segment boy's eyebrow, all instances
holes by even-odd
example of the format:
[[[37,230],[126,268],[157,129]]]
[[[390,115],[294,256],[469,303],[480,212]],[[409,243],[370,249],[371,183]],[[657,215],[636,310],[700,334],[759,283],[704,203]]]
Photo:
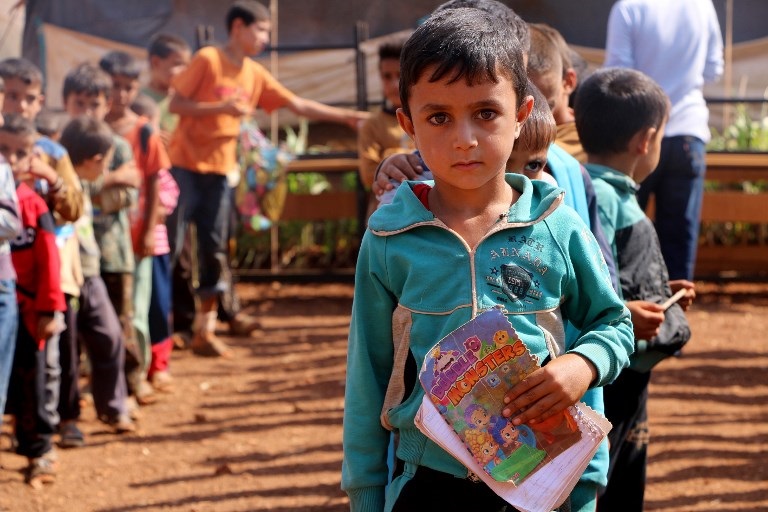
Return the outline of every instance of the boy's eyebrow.
[[[485,108],[495,108],[500,109],[507,103],[491,98],[489,99],[481,100],[467,105],[467,107],[472,109]],[[447,110],[451,108],[451,106],[446,104],[432,103],[428,103],[423,105],[420,111],[429,112]]]

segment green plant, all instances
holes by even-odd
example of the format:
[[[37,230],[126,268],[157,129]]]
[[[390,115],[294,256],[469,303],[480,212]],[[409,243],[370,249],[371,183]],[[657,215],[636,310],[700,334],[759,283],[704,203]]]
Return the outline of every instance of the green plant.
[[[743,103],[736,105],[735,121],[725,128],[721,134],[715,128],[711,128],[712,138],[708,146],[708,150],[719,151],[768,151],[768,88],[766,94],[766,100],[763,104],[757,119],[752,119],[747,109],[747,105]]]

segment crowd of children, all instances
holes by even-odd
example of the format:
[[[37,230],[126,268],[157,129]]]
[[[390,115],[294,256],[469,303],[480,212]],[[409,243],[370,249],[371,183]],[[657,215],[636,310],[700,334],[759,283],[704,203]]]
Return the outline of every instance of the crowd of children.
[[[284,107],[306,117],[362,126],[360,138],[361,177],[375,194],[359,257],[349,343],[342,484],[354,510],[505,510],[505,504],[486,487],[467,479],[466,469],[415,429],[413,419],[423,394],[413,374],[435,341],[482,310],[503,304],[530,351],[548,363],[508,392],[505,414],[514,424],[541,421],[581,399],[614,422],[609,445],[603,443],[565,503],[571,511],[642,509],[647,443],[646,404],[650,369],[679,350],[691,336],[683,313],[695,296],[691,281],[670,280],[654,229],[635,199],[636,188],[656,167],[671,104],[661,87],[639,71],[601,69],[581,83],[567,43],[552,26],[526,23],[496,0],[452,0],[440,6],[408,40],[382,46],[379,67],[386,102],[378,115],[331,107],[293,94],[248,56],[260,53],[269,39],[269,12],[255,0],[236,0],[227,13],[228,42],[193,53],[182,39],[161,33],[148,45],[149,83],[140,87],[141,62],[117,50],[70,70],[61,86],[67,124],[43,109],[42,72],[28,60],[13,58],[1,61],[0,192],[0,409],[14,418],[16,451],[29,459],[25,480],[34,486],[54,480],[57,462],[54,440],[63,448],[77,448],[87,442],[78,426],[81,403],[81,348],[89,360],[90,390],[98,419],[122,434],[136,430],[131,403],[148,406],[173,387],[168,363],[174,343],[203,356],[230,357],[230,350],[215,334],[220,298],[233,290],[225,251],[233,194],[226,176],[237,168],[236,146],[241,120],[258,107],[268,111]],[[525,298],[495,285],[501,267],[512,267],[539,292]],[[245,335],[258,325],[233,310],[228,318],[231,331]],[[538,264],[514,256],[519,240],[535,241]],[[192,290],[190,246],[199,258],[198,285]],[[687,292],[678,304],[660,305],[681,288]]]

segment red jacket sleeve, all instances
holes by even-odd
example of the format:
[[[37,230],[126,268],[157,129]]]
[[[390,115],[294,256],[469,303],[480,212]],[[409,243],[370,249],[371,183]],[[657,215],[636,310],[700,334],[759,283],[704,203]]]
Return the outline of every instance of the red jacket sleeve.
[[[46,209],[38,208],[37,229],[33,250],[38,272],[37,281],[37,288],[35,298],[35,310],[41,313],[47,313],[66,310],[66,305],[61,287],[60,276],[60,260],[55,238],[55,224],[52,214]]]

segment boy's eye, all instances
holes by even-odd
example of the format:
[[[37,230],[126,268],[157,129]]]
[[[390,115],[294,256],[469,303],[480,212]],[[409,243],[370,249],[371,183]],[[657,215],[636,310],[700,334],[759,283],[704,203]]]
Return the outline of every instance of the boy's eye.
[[[443,113],[438,113],[431,115],[428,120],[431,124],[436,125],[440,125],[444,124],[448,121],[448,117],[447,114]]]
[[[545,162],[538,160],[532,160],[525,164],[524,169],[526,171],[536,173],[534,172],[538,172],[544,168]]]
[[[483,110],[478,113],[478,117],[483,120],[489,121],[495,119],[496,115],[498,114],[494,111],[490,110]]]

